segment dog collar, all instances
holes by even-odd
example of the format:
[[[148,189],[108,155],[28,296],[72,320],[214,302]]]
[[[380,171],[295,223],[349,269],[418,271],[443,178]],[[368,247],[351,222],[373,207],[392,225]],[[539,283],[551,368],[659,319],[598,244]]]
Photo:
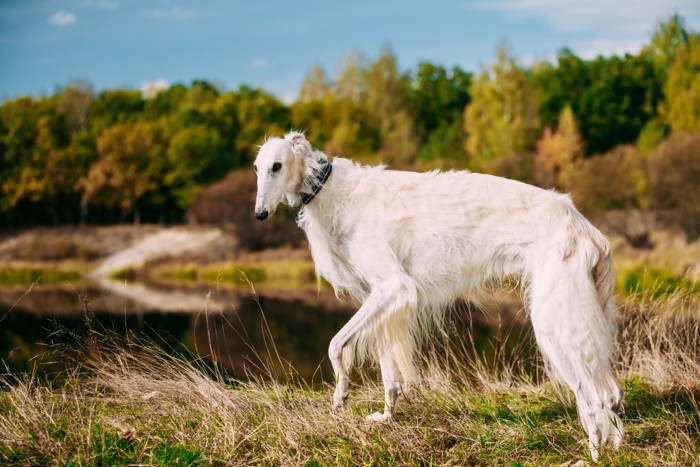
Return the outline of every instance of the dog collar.
[[[332,169],[332,164],[326,160],[321,163],[322,169],[315,172],[315,175],[312,179],[310,185],[312,188],[312,193],[309,194],[303,193],[300,194],[301,198],[303,204],[306,205],[312,201],[321,190],[323,186],[328,179],[331,173]]]

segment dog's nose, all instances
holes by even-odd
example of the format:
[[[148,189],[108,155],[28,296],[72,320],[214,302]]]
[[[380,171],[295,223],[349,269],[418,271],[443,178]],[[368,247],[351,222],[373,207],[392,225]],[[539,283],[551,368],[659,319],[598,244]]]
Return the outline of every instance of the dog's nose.
[[[258,212],[255,213],[255,217],[259,220],[262,221],[268,218],[268,211],[266,210],[263,211],[258,213]]]

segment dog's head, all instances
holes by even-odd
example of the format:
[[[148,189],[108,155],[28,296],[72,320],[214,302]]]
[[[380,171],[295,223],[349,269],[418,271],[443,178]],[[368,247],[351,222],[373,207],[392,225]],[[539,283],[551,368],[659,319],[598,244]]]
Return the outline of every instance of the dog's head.
[[[309,155],[313,152],[311,146],[302,133],[290,132],[283,138],[269,138],[260,148],[254,164],[254,168],[257,175],[257,195],[255,207],[255,217],[260,220],[264,220],[273,214],[279,204],[287,195],[288,200],[298,195],[303,186],[307,170],[307,165],[304,161],[304,157]]]

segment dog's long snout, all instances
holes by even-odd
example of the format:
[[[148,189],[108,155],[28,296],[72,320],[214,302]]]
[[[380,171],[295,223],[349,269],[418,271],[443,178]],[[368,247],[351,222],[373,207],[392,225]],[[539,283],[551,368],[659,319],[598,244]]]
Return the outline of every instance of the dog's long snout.
[[[255,215],[256,219],[262,221],[268,218],[269,214],[267,210],[264,210],[260,212],[256,212]]]

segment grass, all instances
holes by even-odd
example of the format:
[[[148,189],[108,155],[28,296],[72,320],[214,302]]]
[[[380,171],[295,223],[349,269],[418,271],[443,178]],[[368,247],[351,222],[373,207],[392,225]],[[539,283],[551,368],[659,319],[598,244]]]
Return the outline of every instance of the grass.
[[[330,409],[332,387],[312,388],[292,373],[244,380],[231,380],[221,371],[192,356],[171,354],[156,344],[130,336],[126,339],[94,331],[52,351],[55,358],[64,360],[66,369],[59,377],[41,377],[30,374],[3,376],[0,385],[0,463],[19,465],[309,465],[570,465],[579,460],[589,461],[585,437],[573,405],[550,383],[525,371],[518,350],[503,351],[495,361],[486,361],[468,345],[445,352],[431,352],[425,363],[422,382],[400,403],[396,422],[378,425],[364,421],[364,416],[382,408],[382,389],[376,378],[363,373],[354,376],[357,384],[347,406],[335,414]],[[603,449],[600,461],[601,465],[694,465],[700,458],[700,318],[697,314],[697,302],[682,294],[655,300],[652,294],[645,294],[623,305],[617,371],[627,399],[622,417],[627,433],[621,450]],[[444,360],[459,361],[445,369]]]
[[[310,260],[265,260],[247,261],[239,261],[202,265],[194,263],[182,265],[174,264],[161,264],[147,265],[143,274],[152,280],[163,281],[179,281],[187,283],[220,283],[247,287],[250,282],[258,284],[265,283],[268,287],[283,290],[310,286],[317,287],[314,265]],[[130,275],[135,276],[134,271],[129,271]]]
[[[700,282],[698,282],[686,277],[681,277],[663,268],[643,265],[638,265],[621,273],[617,285],[618,290],[627,295],[638,295],[639,293],[650,294],[653,299],[658,299],[664,296],[676,294],[678,292],[700,296]]]
[[[70,264],[57,267],[48,265],[44,266],[32,265],[12,264],[14,265],[6,265],[0,268],[0,285],[27,285],[39,280],[43,283],[61,283],[78,280],[83,276],[85,268],[80,265]]]

